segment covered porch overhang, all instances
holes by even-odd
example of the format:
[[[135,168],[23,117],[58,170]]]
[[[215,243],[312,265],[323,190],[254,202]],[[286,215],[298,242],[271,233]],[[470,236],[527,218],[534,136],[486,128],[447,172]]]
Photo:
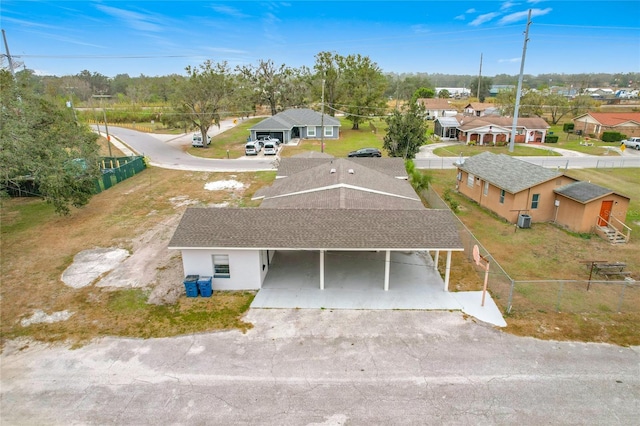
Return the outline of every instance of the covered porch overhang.
[[[443,279],[435,267],[437,253],[390,251],[390,263],[386,262],[386,252],[342,251],[325,251],[325,284],[323,289],[319,288],[320,270],[318,263],[320,258],[319,251],[293,250],[278,250],[275,254],[264,283],[251,304],[251,308],[284,309],[309,309],[436,310],[461,311],[482,321],[501,327],[507,326],[498,307],[489,294],[483,307],[482,291],[458,292],[445,291]],[[384,288],[383,273],[389,266],[390,284],[388,290]]]
[[[426,261],[435,274],[442,280],[442,287],[444,291],[448,291],[451,271],[451,257],[453,251],[463,251],[463,248],[423,248],[405,248],[343,249],[332,248],[312,249],[268,249],[266,251],[280,253],[299,252],[303,253],[304,262],[304,268],[311,268],[311,272],[305,272],[306,277],[312,274],[314,278],[308,281],[315,284],[321,290],[325,290],[329,274],[333,274],[326,256],[341,257],[354,260],[359,259],[359,264],[350,265],[357,270],[364,271],[376,271],[382,277],[368,277],[370,282],[380,281],[383,291],[389,291],[391,283],[391,264],[397,261],[391,258],[397,258],[402,255],[424,253],[423,258],[428,258]],[[445,252],[446,258],[443,272],[438,270],[440,252]],[[301,263],[300,258],[294,263]],[[366,259],[366,263],[362,263],[362,259]],[[269,264],[270,272],[273,265]],[[314,271],[312,265],[318,270]]]

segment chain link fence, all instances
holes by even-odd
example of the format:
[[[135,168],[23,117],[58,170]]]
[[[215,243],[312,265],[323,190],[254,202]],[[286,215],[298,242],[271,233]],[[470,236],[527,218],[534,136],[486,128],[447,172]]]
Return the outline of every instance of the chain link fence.
[[[488,288],[494,300],[504,313],[542,311],[551,311],[577,313],[584,312],[640,312],[640,283],[628,278],[620,281],[608,280],[552,280],[522,281],[512,279],[486,248],[480,243],[469,229],[456,216],[456,223],[463,246],[466,259],[474,267],[481,284],[484,280],[485,271],[484,265],[488,265]],[[423,197],[431,208],[440,209],[451,209],[447,204],[431,187],[421,193]],[[473,256],[474,245],[478,247],[482,265],[476,265]]]

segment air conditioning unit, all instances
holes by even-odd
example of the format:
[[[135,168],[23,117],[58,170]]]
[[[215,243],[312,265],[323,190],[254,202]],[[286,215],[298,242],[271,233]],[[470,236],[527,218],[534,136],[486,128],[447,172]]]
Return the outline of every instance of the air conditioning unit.
[[[518,218],[517,226],[520,228],[530,228],[531,226],[531,216],[527,214],[520,214]]]

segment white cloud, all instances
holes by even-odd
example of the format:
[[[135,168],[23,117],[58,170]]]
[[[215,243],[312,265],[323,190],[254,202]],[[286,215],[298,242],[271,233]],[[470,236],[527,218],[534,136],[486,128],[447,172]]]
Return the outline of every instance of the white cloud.
[[[226,15],[236,18],[246,18],[250,16],[243,13],[239,10],[235,8],[229,6],[217,5],[213,5],[212,8],[215,12]]]
[[[472,14],[476,12],[477,11],[473,8],[469,9],[464,13],[471,14]]]
[[[526,20],[528,15],[528,10],[514,13],[507,15],[500,19],[498,23],[502,25],[516,22]],[[547,8],[545,9],[531,9],[531,16],[533,17],[546,15],[552,11],[552,8]]]
[[[430,30],[424,25],[418,24],[420,25],[415,25],[411,26],[411,30],[415,33],[420,34],[422,34],[430,32]]]
[[[499,13],[495,12],[494,12],[489,13],[480,15],[471,22],[470,21],[469,25],[474,26],[478,26],[489,21],[498,16],[499,16]]]
[[[500,59],[499,58],[498,63],[512,63],[520,61],[521,58],[517,58],[517,57],[515,58],[510,58]]]
[[[131,11],[98,4],[96,8],[107,14],[124,22],[130,27],[136,30],[143,31],[160,32],[164,31],[165,27],[151,14],[144,14]]]
[[[507,1],[503,3],[500,8],[502,10],[507,10],[516,5],[514,3],[510,1]]]
[[[454,19],[457,20],[465,20],[466,18],[464,14],[460,14],[462,15],[455,16]]]

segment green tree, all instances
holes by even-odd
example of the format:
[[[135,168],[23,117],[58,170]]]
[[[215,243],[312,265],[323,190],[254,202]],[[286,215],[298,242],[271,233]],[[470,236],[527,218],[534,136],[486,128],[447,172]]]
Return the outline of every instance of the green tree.
[[[445,99],[447,99],[451,97],[451,96],[450,92],[446,89],[443,89],[438,92],[438,98]]]
[[[411,98],[411,103],[416,103],[418,99],[427,98],[434,98],[435,96],[435,90],[431,88],[425,87],[420,87],[420,88],[416,90],[413,94]]]
[[[474,96],[479,95],[478,98],[479,102],[484,102],[486,98],[490,96],[490,90],[493,83],[491,78],[487,77],[481,77],[480,79],[476,78],[471,81],[470,88],[471,95]],[[478,92],[478,85],[481,88]]]
[[[100,173],[98,162],[99,147],[96,143],[97,136],[88,126],[78,125],[74,119],[73,112],[61,102],[54,102],[43,96],[33,92],[33,87],[26,83],[26,79],[20,76],[14,79],[9,72],[2,70],[0,74],[0,153],[0,167],[4,188],[1,192],[6,195],[7,187],[22,187],[29,183],[60,214],[69,214],[70,206],[79,207],[88,203],[95,189],[95,181]]]
[[[551,116],[551,120],[553,125],[555,125],[567,114],[571,111],[569,103],[566,97],[556,94],[552,94],[547,96],[545,102]]]
[[[388,126],[387,133],[384,137],[383,142],[383,147],[391,157],[402,157],[406,159],[410,159],[414,158],[420,147],[426,143],[427,125],[423,118],[425,113],[424,108],[416,103],[411,103],[402,110],[404,111],[394,110],[385,120]]]
[[[246,65],[237,67],[236,70],[242,74],[247,82],[253,86],[256,96],[256,102],[268,105],[272,115],[278,114],[278,107],[285,108],[289,106],[286,100],[290,97],[289,92],[295,87],[290,83],[297,72],[283,64],[277,67],[272,60],[260,60],[257,66]]]
[[[345,118],[353,123],[352,130],[358,130],[360,123],[370,120],[374,116],[383,115],[386,105],[386,99],[384,98],[387,82],[378,65],[367,57],[358,54],[345,57],[339,57],[338,62],[341,74],[339,83],[340,91],[345,103],[341,108],[345,113]]]
[[[312,92],[313,99],[321,99],[324,90],[324,103],[328,110],[328,115],[335,116],[335,105],[340,96],[340,90],[339,85],[341,74],[341,70],[339,67],[339,60],[340,56],[338,54],[324,51],[319,53],[315,56],[316,61],[314,65],[315,75],[313,79]]]
[[[188,66],[186,70],[189,78],[185,80],[175,80],[178,89],[172,100],[174,107],[183,119],[199,129],[204,141],[211,125],[220,126],[221,116],[231,102],[235,87],[234,81],[226,62],[215,63],[208,60],[197,67]],[[206,143],[202,146],[207,147]]]

